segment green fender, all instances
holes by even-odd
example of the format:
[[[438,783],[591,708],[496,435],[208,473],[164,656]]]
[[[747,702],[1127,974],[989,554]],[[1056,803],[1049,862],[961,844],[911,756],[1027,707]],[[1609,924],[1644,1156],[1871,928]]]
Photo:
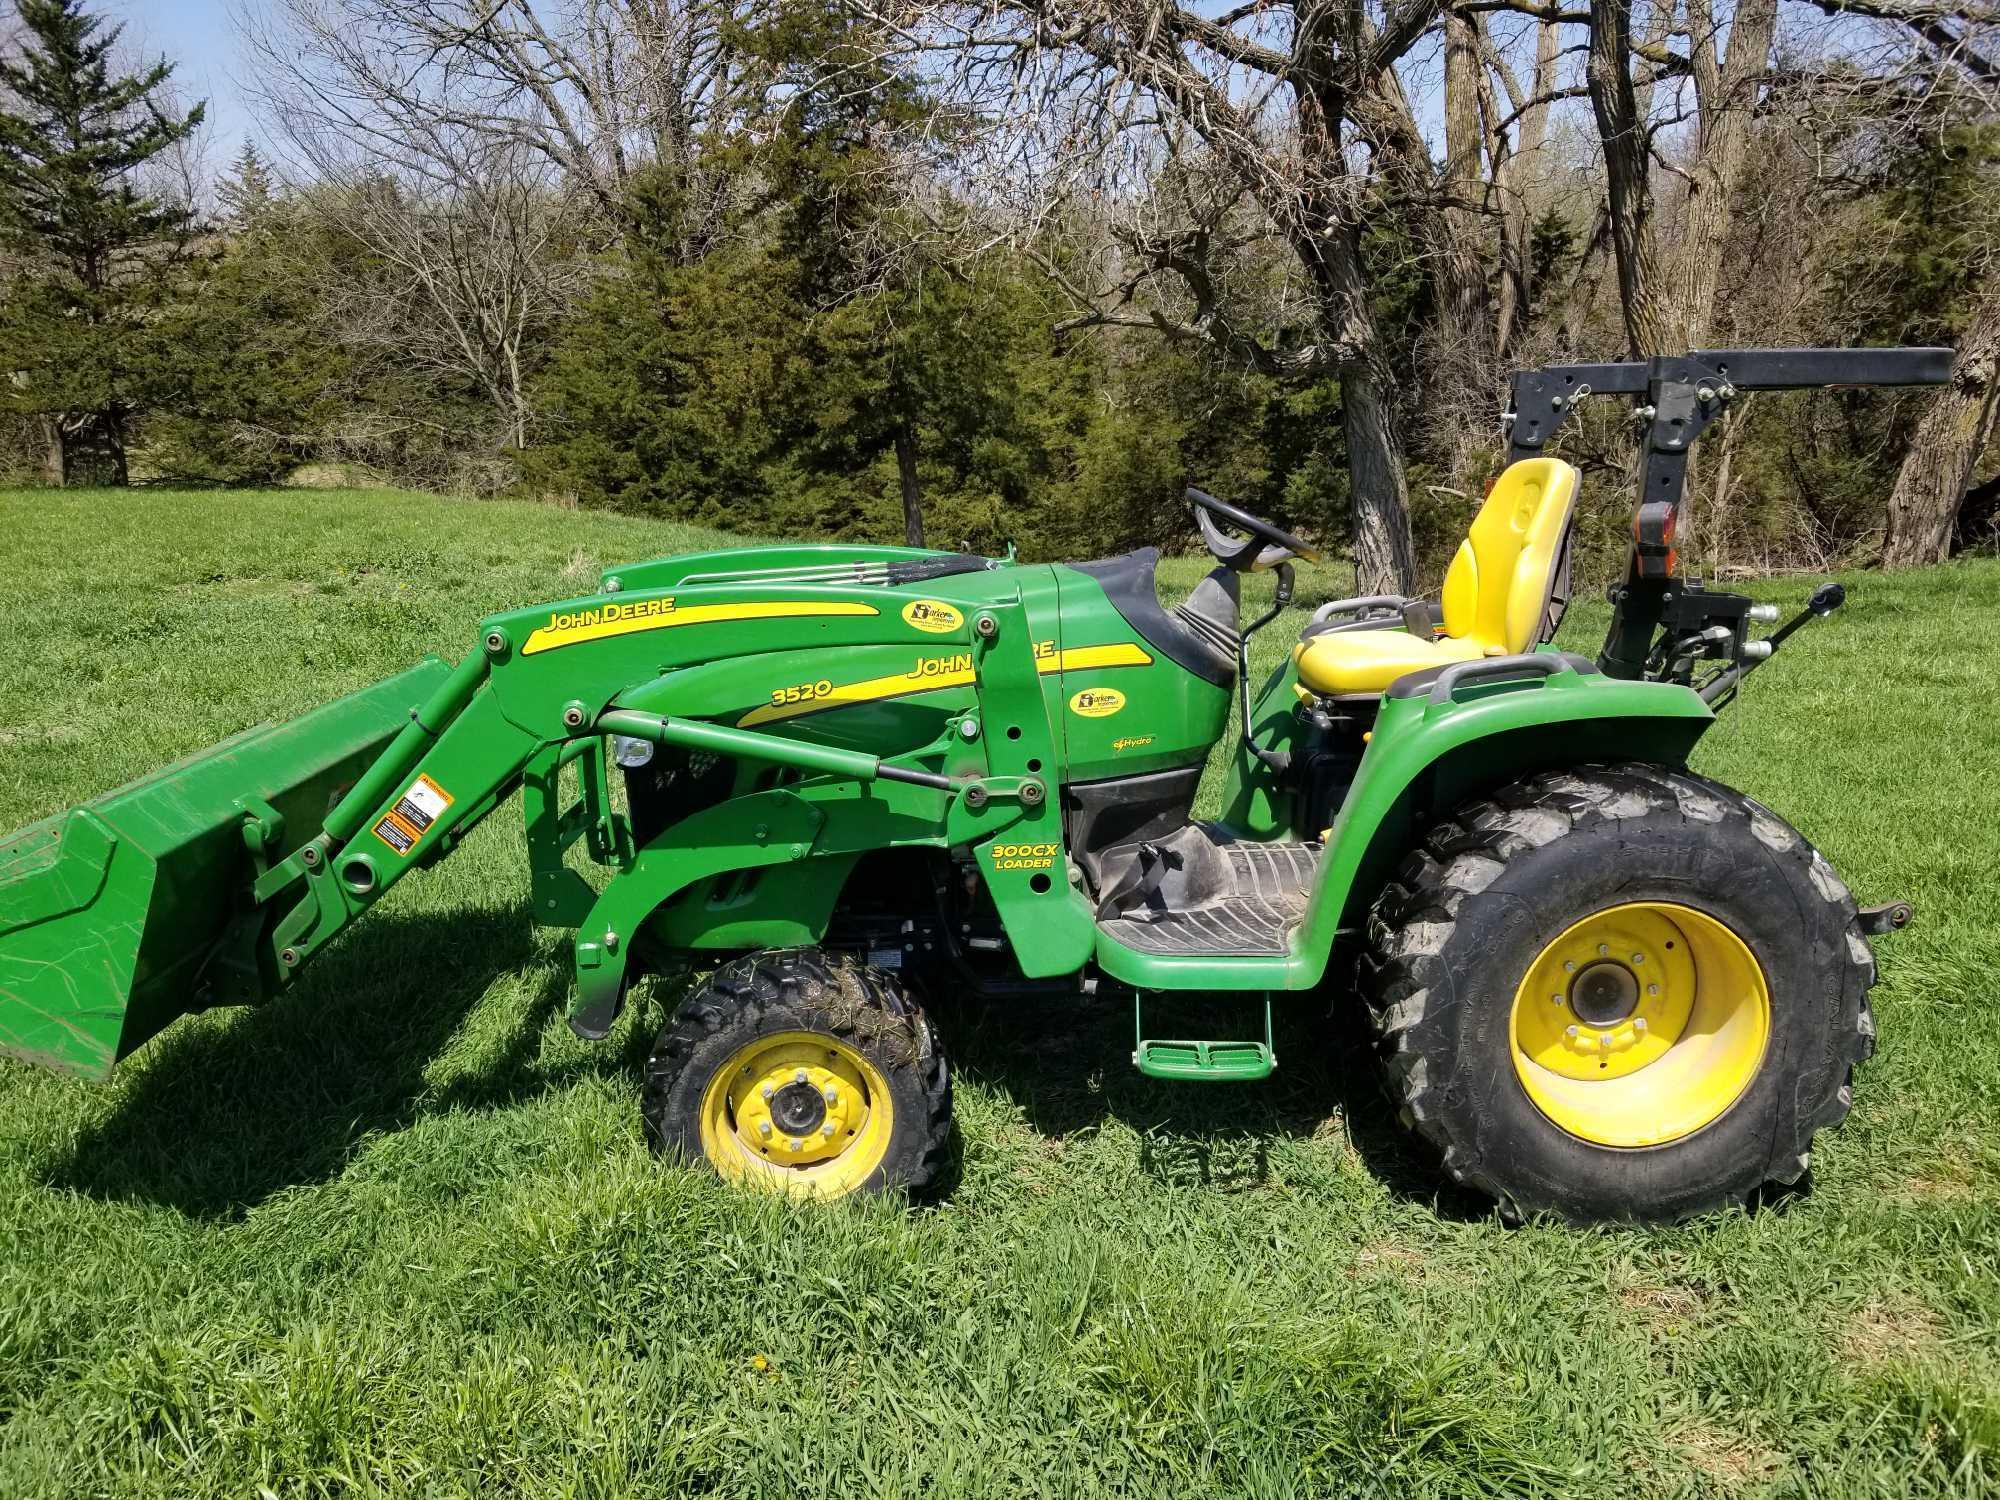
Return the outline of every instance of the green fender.
[[[1327,842],[1303,922],[1292,933],[1289,953],[1264,957],[1163,956],[1137,953],[1099,935],[1096,958],[1107,974],[1137,987],[1149,989],[1301,990],[1320,983],[1338,933],[1359,927],[1384,882],[1433,820],[1465,801],[1535,771],[1605,759],[1635,759],[1681,766],[1714,716],[1697,694],[1679,685],[1621,680],[1572,668],[1548,676],[1473,684],[1434,704],[1426,694],[1384,698],[1373,735]],[[1226,814],[1225,821],[1256,838],[1284,837],[1268,823],[1285,802],[1246,784],[1239,773],[1224,796],[1230,812],[1252,811],[1265,826],[1246,828]],[[1289,674],[1283,671],[1268,684],[1252,722],[1260,721],[1277,688],[1290,695]]]
[[[571,1025],[581,1036],[602,1037],[616,1018],[622,999],[632,939],[661,903],[694,883],[728,872],[786,863],[809,858],[825,820],[819,809],[789,790],[775,789],[721,803],[685,818],[638,851],[630,866],[612,878],[591,908],[575,938],[576,985],[570,1008]]]

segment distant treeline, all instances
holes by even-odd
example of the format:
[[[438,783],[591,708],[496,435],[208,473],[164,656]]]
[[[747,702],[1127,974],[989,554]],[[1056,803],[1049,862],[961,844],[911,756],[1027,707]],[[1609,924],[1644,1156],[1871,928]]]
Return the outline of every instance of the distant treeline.
[[[576,7],[480,6],[482,26],[421,32],[460,6],[283,0],[247,37],[283,170],[248,143],[221,174],[201,170],[202,113],[73,0],[27,0],[0,66],[0,476],[9,482],[264,485],[313,474],[656,513],[755,533],[895,540],[1072,557],[1191,537],[1181,489],[1195,482],[1350,551],[1362,581],[1434,581],[1504,451],[1499,419],[1508,367],[1699,346],[1954,343],[1964,351],[1951,395],[1838,392],[1744,401],[1699,455],[1687,551],[1742,570],[1927,559],[1993,540],[1995,360],[2000,358],[2000,123],[1974,32],[1954,58],[1888,17],[1810,35],[1751,0],[1704,33],[1693,0],[1656,36],[1622,34],[1623,84],[1577,54],[1610,38],[1618,9],[1433,5],[1391,37],[1376,6],[1331,4],[1378,39],[1368,64],[1321,59],[1259,6],[1214,20],[1166,6],[1180,84],[1114,8],[1081,54],[1030,26],[1043,7],[978,8],[979,51],[942,3],[887,12],[847,0],[683,8],[691,40],[541,24]],[[1630,423],[1608,402],[1568,427],[1560,450],[1586,470],[1585,552],[1609,560],[1630,514]],[[398,42],[442,48],[458,71],[393,74]],[[1309,87],[1317,66],[1347,89],[1341,118]],[[1030,63],[1083,62],[1044,88]]]

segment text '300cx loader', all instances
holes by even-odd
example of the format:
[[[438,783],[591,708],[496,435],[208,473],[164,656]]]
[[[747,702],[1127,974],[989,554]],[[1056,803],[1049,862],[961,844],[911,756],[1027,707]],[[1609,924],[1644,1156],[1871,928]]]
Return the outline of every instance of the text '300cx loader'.
[[[1908,920],[1900,904],[1864,911],[1802,835],[1755,801],[1685,769],[1689,752],[1743,679],[1803,621],[1840,603],[1829,585],[1793,623],[1757,640],[1765,608],[1676,575],[1674,534],[1689,445],[1739,392],[1761,388],[1942,382],[1950,351],[1743,351],[1533,371],[1515,377],[1511,454],[1433,600],[1354,598],[1320,608],[1280,670],[1253,691],[1244,640],[1286,606],[1306,542],[1204,493],[1190,492],[1217,567],[1174,609],[1158,603],[1152,550],[1074,566],[867,546],[783,546],[683,556],[612,569],[594,596],[492,616],[456,669],[435,659],[289,723],[254,730],[0,842],[0,1049],[97,1077],[185,1011],[269,999],[404,876],[448,857],[473,825],[518,791],[525,813],[535,919],[576,930],[570,1024],[587,1038],[608,1032],[639,962],[669,959],[708,973],[662,1030],[645,1069],[642,1112],[650,1141],[753,1186],[813,1196],[939,1185],[950,1129],[949,1077],[923,995],[1127,994],[1141,1072],[1165,1080],[1258,1080],[1273,1071],[1272,1000],[1326,986],[1370,1008],[1392,1097],[1453,1179],[1491,1194],[1509,1216],[1551,1212],[1576,1220],[1677,1219],[1799,1178],[1816,1131],[1847,1113],[1852,1069],[1872,1051],[1870,937]],[[1569,404],[1589,393],[1632,396],[1644,432],[1640,506],[1606,644],[1594,663],[1548,645],[1562,608],[1576,470],[1541,451]],[[1146,1014],[1176,992],[1241,995],[1252,1041],[1154,1039]],[[1196,786],[1236,698],[1245,711],[1217,821],[1190,821]],[[1239,578],[1274,570],[1277,604],[1247,628],[1239,623]],[[565,857],[579,841],[607,876],[589,881]]]

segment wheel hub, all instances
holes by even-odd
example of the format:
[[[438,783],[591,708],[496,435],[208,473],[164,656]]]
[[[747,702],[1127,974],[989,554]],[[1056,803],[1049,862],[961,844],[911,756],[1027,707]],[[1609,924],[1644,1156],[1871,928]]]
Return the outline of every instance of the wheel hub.
[[[865,1055],[835,1036],[796,1031],[762,1036],[742,1047],[712,1079],[704,1095],[702,1127],[704,1153],[726,1175],[802,1196],[838,1196],[859,1186],[883,1159],[893,1115],[882,1073]]]
[[[817,1089],[808,1083],[794,1081],[777,1090],[770,1101],[770,1116],[775,1129],[789,1136],[809,1135],[821,1129],[827,1114],[826,1100]]]
[[[1758,961],[1740,937],[1717,917],[1679,904],[1636,902],[1606,908],[1573,924],[1536,955],[1516,991],[1510,1026],[1516,1075],[1535,1106],[1569,1133],[1596,1144],[1627,1147],[1657,1145],[1691,1134],[1724,1114],[1748,1087],[1762,1063],[1770,1032],[1771,993]]]
[[[1600,1028],[1613,1026],[1631,1016],[1637,1008],[1641,992],[1639,981],[1631,969],[1621,962],[1602,960],[1579,970],[1569,988],[1569,1007],[1581,1022]]]

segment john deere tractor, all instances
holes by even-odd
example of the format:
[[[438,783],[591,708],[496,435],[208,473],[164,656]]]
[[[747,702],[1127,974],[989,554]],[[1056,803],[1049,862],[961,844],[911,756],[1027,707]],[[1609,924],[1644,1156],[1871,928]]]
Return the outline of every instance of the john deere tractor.
[[[1863,910],[1806,838],[1757,802],[1686,768],[1717,710],[1796,627],[1840,602],[1831,585],[1791,624],[1757,639],[1770,610],[1677,573],[1674,537],[1689,444],[1741,392],[1761,388],[1943,381],[1950,351],[1733,351],[1526,372],[1513,380],[1512,452],[1433,599],[1351,598],[1319,608],[1269,680],[1249,683],[1245,641],[1286,609],[1311,543],[1207,493],[1189,492],[1216,568],[1171,609],[1156,595],[1154,550],[1070,566],[874,546],[781,546],[674,557],[613,568],[592,596],[493,615],[456,668],[435,659],[289,723],[259,728],[0,842],[0,1046],[17,1056],[99,1077],[182,1012],[271,999],[408,874],[448,858],[477,823],[517,793],[525,816],[534,920],[575,930],[571,1027],[603,1038],[645,965],[687,965],[699,978],[650,1051],[640,1107],[652,1145],[751,1187],[808,1196],[940,1185],[950,1130],[950,1075],[924,1000],[948,991],[980,1004],[1043,994],[1131,1005],[1137,1069],[1158,1080],[1255,1083],[1276,1068],[1270,1015],[1317,992],[1368,1007],[1393,1099],[1452,1179],[1490,1194],[1508,1214],[1665,1221],[1745,1199],[1803,1174],[1815,1133],[1847,1114],[1853,1068],[1871,1054],[1871,937],[1908,920],[1901,904]],[[1595,661],[1555,649],[1578,473],[1543,450],[1566,410],[1589,394],[1631,397],[1642,431],[1641,499],[1607,642]],[[1188,993],[1241,998],[1245,1040],[1158,1038],[1152,1018]],[[1238,703],[1220,817],[1192,819],[1196,787]],[[1275,604],[1245,625],[1240,588],[1246,573],[1273,574]]]

